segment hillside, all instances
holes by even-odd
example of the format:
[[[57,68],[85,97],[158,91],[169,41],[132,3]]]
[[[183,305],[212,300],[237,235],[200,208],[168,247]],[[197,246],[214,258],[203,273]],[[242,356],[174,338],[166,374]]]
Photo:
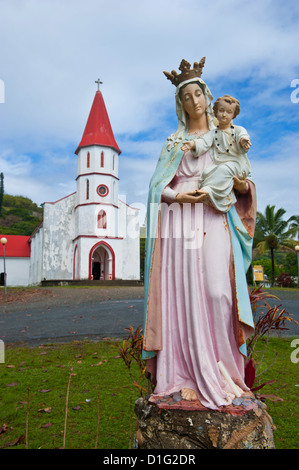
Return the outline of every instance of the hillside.
[[[31,235],[36,226],[40,223],[43,217],[43,209],[35,204],[31,199],[21,196],[15,196],[4,194],[3,196],[2,213],[0,219],[0,233],[10,235]]]

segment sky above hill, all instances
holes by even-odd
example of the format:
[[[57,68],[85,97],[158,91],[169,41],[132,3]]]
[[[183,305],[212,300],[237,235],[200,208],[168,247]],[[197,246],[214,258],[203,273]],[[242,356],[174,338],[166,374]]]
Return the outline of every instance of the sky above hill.
[[[191,63],[207,57],[202,77],[207,82],[215,99],[224,94],[232,94],[241,102],[241,113],[234,122],[247,128],[253,144],[249,154],[258,197],[258,209],[263,212],[267,204],[285,208],[288,216],[299,213],[298,167],[299,155],[299,4],[297,0],[251,0],[213,0],[108,0],[0,0],[0,171],[4,173],[5,191],[10,194],[29,196],[36,204],[59,199],[75,191],[77,166],[75,151],[81,139],[97,86],[95,80],[102,79],[101,88],[116,140],[122,152],[119,165],[120,193],[127,203],[144,208],[147,199],[148,185],[164,141],[177,127],[174,98],[175,88],[161,72],[177,69],[183,57]]]

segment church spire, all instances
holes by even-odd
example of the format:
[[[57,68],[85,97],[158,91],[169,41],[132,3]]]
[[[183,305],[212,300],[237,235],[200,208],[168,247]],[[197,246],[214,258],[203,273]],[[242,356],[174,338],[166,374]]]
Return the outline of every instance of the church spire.
[[[121,152],[115,140],[111,125],[102,94],[99,88],[102,83],[99,78],[96,82],[98,86],[93,102],[87,122],[81,141],[75,152],[77,154],[82,147],[94,145],[109,147],[115,149],[120,154]]]

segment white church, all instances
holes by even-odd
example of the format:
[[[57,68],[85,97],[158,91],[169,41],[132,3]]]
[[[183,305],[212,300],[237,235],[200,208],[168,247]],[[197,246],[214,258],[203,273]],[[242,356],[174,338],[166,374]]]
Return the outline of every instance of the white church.
[[[30,244],[30,259],[28,256],[28,286],[51,280],[140,280],[140,240],[139,209],[130,206],[120,199],[118,194],[119,182],[118,174],[120,150],[115,139],[98,81],[98,86],[82,138],[75,152],[77,159],[76,191],[69,195],[55,202],[45,202],[43,220],[28,240]],[[7,285],[14,285],[9,272],[9,257],[7,263]],[[10,236],[6,237],[8,246]]]

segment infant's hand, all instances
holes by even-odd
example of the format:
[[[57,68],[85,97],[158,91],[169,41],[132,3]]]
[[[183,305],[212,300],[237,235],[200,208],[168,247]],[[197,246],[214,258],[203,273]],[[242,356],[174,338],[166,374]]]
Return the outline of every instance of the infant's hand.
[[[181,150],[186,151],[195,149],[195,145],[194,141],[189,141],[185,142],[181,147]]]
[[[245,150],[249,150],[252,145],[249,139],[245,137],[244,137],[240,139],[240,143],[241,147]]]

